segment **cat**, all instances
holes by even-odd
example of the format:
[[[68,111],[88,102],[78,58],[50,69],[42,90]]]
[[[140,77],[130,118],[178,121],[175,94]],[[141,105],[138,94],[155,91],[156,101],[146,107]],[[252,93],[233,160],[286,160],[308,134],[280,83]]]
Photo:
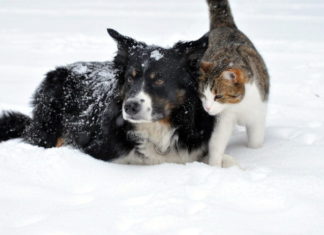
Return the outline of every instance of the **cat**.
[[[222,166],[223,155],[235,125],[236,124],[242,125],[246,127],[248,139],[248,147],[255,148],[261,147],[264,141],[266,112],[269,93],[269,75],[265,63],[253,44],[237,27],[233,18],[228,0],[207,0],[210,16],[210,30],[208,47],[200,63],[199,90],[204,109],[211,115],[217,115],[217,122],[213,131],[209,144],[209,165]]]

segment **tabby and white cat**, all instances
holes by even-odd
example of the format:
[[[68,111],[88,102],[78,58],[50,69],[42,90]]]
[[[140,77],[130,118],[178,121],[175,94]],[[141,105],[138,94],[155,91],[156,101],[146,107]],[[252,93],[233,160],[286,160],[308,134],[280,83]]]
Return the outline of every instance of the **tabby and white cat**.
[[[201,75],[199,79],[199,88],[203,105],[206,111],[211,115],[218,115],[217,121],[209,145],[209,165],[222,166],[223,155],[235,124],[243,125],[247,128],[248,142],[248,146],[254,148],[261,147],[264,141],[265,123],[268,96],[269,92],[269,76],[264,61],[251,42],[237,27],[234,22],[231,12],[229,4],[227,0],[207,0],[209,6],[210,16],[210,23],[209,46],[203,57],[200,65]]]

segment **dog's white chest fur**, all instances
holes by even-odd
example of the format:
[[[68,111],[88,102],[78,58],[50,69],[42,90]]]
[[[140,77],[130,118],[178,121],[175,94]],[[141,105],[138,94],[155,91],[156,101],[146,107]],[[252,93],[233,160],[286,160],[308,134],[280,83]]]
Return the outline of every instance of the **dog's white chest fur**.
[[[139,147],[144,149],[147,148],[147,145],[153,144],[158,152],[165,153],[167,153],[172,145],[174,144],[175,138],[173,138],[173,135],[175,130],[171,128],[168,124],[162,124],[158,122],[155,122],[151,123],[145,123],[137,124],[136,127],[136,131],[140,138],[141,136],[143,140]]]
[[[149,165],[158,164],[167,162],[178,163],[184,163],[196,161],[201,159],[206,151],[206,146],[196,150],[190,152],[190,153],[186,150],[180,150],[178,147],[178,136],[175,135],[175,129],[171,128],[168,124],[164,124],[159,122],[155,122],[151,123],[142,123],[136,124],[136,130],[131,133],[132,137],[138,138],[139,145],[127,155],[119,158],[112,162],[126,164]]]

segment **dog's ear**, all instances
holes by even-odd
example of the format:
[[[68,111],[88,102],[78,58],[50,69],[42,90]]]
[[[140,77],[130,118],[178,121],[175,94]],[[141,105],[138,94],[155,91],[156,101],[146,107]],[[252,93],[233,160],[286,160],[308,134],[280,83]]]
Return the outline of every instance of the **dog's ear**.
[[[203,55],[208,47],[208,43],[209,33],[204,34],[202,37],[195,41],[183,42],[179,42],[174,45],[173,49],[180,55],[184,58],[186,63],[191,67],[197,69],[200,61]]]
[[[131,51],[136,49],[137,48],[141,47],[142,48],[146,46],[146,44],[139,42],[132,38],[122,35],[116,31],[112,29],[108,28],[107,31],[108,33],[117,43],[118,50],[116,58],[117,59],[121,62],[123,62],[127,61],[128,56]]]
[[[137,41],[129,37],[122,35],[116,31],[108,28],[107,31],[110,36],[117,42],[118,49],[119,51],[127,53],[129,49],[130,48],[137,45]]]

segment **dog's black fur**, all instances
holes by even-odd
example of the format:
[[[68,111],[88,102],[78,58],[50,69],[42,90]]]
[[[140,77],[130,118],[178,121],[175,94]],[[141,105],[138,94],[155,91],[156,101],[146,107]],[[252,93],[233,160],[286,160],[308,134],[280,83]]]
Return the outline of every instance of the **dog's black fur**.
[[[122,116],[122,106],[125,99],[135,92],[137,82],[129,79],[130,75],[134,70],[139,73],[144,63],[149,63],[147,69],[156,74],[165,82],[162,87],[156,85],[143,75],[139,79],[146,79],[145,89],[154,102],[155,122],[165,123],[173,128],[177,137],[177,150],[193,151],[206,146],[213,130],[214,118],[208,115],[203,109],[197,93],[197,64],[208,46],[207,35],[196,41],[188,42],[179,42],[169,49],[165,49],[157,46],[148,46],[131,38],[123,36],[113,30],[107,31],[117,41],[118,51],[113,62],[81,62],[61,67],[47,73],[46,77],[34,95],[32,119],[18,113],[5,114],[0,120],[0,141],[12,138],[21,137],[29,143],[47,148],[55,146],[59,138],[63,138],[66,145],[70,144],[98,159],[109,161],[126,155],[138,147],[139,142],[136,138],[131,138],[129,134],[136,128],[136,124],[124,120]],[[163,58],[157,61],[149,57],[153,49],[163,53]],[[208,149],[204,147],[204,155]]]

